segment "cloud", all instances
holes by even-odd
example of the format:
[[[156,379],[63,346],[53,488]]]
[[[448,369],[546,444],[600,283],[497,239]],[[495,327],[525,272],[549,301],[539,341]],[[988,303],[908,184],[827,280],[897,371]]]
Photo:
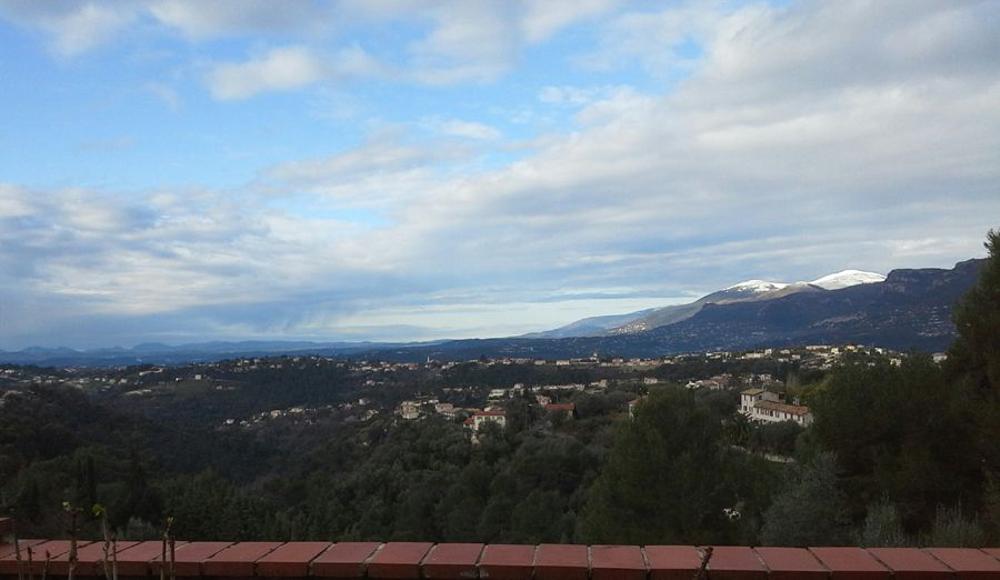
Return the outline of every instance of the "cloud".
[[[661,78],[680,73],[688,73],[698,60],[700,45],[709,41],[721,21],[728,13],[724,3],[716,0],[705,0],[696,2],[688,1],[678,3],[657,11],[645,11],[631,10],[613,15],[599,33],[599,42],[595,48],[577,57],[577,62],[588,68],[607,71],[616,69],[625,64],[639,63],[650,73]]]
[[[521,24],[523,34],[527,41],[533,43],[544,41],[563,28],[582,20],[587,20],[605,14],[623,3],[619,0],[546,0],[544,1],[528,1],[524,3],[524,11]]]
[[[1000,213],[1000,66],[997,55],[995,3],[845,2],[833,6],[818,2],[728,7],[689,5],[609,17],[606,38],[622,38],[623,54],[659,54],[641,62],[652,74],[687,67],[668,92],[601,84],[545,87],[537,96],[544,104],[571,107],[571,126],[513,143],[480,119],[432,117],[427,126],[456,140],[402,128],[374,133],[358,145],[269,167],[239,192],[187,190],[115,194],[77,189],[31,190],[13,185],[0,186],[0,299],[6,310],[0,347],[73,336],[128,343],[140,327],[163,337],[357,337],[359,332],[397,338],[524,332],[564,323],[578,317],[671,302],[750,278],[808,279],[849,267],[885,272],[896,267],[943,266],[981,253],[981,241]],[[310,86],[367,70],[363,52],[337,59],[295,44],[236,64],[218,98],[244,98],[263,91]],[[438,71],[443,79],[472,65],[468,78],[489,78],[517,58],[517,43],[486,37],[495,46],[457,58],[471,41],[441,12],[424,16],[441,35],[414,47],[425,71]],[[486,144],[503,152],[518,147],[515,160],[488,165],[475,162]],[[520,29],[523,16],[515,8],[493,5],[498,22]],[[380,20],[399,18],[401,2],[364,7]],[[696,42],[697,59],[679,47]]]
[[[308,48],[300,46],[289,46],[272,49],[264,54],[243,62],[218,64],[213,67],[206,79],[213,97],[219,100],[232,100],[245,99],[264,92],[289,91],[309,86],[325,80],[354,77],[372,77],[384,74],[385,67],[357,45],[343,49],[331,57],[320,56]]]
[[[124,29],[134,21],[136,16],[135,7],[129,2],[113,5],[91,1],[64,4],[26,0],[3,0],[0,4],[0,15],[24,26],[41,28],[52,37],[52,49],[58,54],[65,57],[74,57],[109,42],[115,34]]]
[[[228,63],[216,65],[210,73],[207,79],[213,97],[223,100],[245,99],[261,92],[293,90],[313,84],[326,77],[328,73],[326,66],[321,59],[304,47],[285,47],[271,50],[260,57],[239,63]]]
[[[175,89],[166,84],[159,82],[149,82],[144,85],[143,89],[149,94],[156,98],[173,111],[179,111],[182,101],[180,96]]]
[[[562,29],[589,20],[614,8],[619,2],[615,0],[553,0],[542,2],[531,0],[514,1],[504,0],[488,0],[477,2],[451,0],[430,5],[401,3],[396,7],[410,16],[429,18],[433,24],[427,35],[411,44],[409,51],[410,60],[405,66],[410,80],[433,85],[444,85],[466,82],[486,83],[495,81],[516,65],[524,48],[547,41]]]
[[[579,107],[591,104],[599,100],[606,99],[611,95],[626,89],[628,87],[619,87],[601,86],[595,87],[553,86],[544,86],[539,92],[538,100],[543,103],[551,105],[574,107]]]
[[[455,119],[448,119],[446,120],[433,120],[429,122],[430,126],[444,135],[472,140],[491,141],[501,138],[502,134],[498,129],[489,125],[478,122]]]
[[[255,33],[276,33],[303,30],[327,25],[333,12],[321,3],[307,1],[275,2],[268,0],[215,0],[208,2],[197,0],[154,0],[147,6],[150,13],[163,24],[177,29],[190,38],[199,39]]]
[[[281,195],[287,191],[303,192],[313,195],[312,201],[322,204],[330,203],[339,208],[364,208],[382,214],[408,211],[409,205],[425,198],[426,193],[441,187],[443,175],[461,173],[461,168],[470,158],[472,152],[461,144],[437,141],[414,143],[398,130],[386,130],[373,135],[361,146],[323,158],[302,160],[280,164],[265,171],[258,183],[258,187],[272,195]],[[386,250],[386,256],[399,252]]]
[[[59,54],[77,56],[105,43],[129,37],[121,32],[140,30],[142,34],[130,37],[146,39],[158,32],[168,37],[177,35],[197,47],[219,39],[260,37],[293,46],[275,49],[276,70],[260,71],[269,65],[267,55],[242,63],[221,64],[211,73],[213,94],[222,98],[239,98],[263,90],[291,90],[308,86],[327,75],[390,76],[399,82],[435,85],[495,82],[514,67],[526,48],[545,42],[564,29],[581,24],[590,24],[619,5],[620,0],[487,0],[472,2],[461,0],[428,3],[420,0],[384,1],[343,0],[336,2],[245,0],[220,0],[207,3],[196,0],[125,0],[115,3],[92,0],[81,3],[34,2],[27,0],[0,0],[0,14],[22,25],[47,32]],[[378,60],[349,41],[360,30],[364,37],[401,22],[413,23],[422,31],[401,50],[386,51],[392,59]],[[299,53],[282,54],[304,44],[314,46],[308,59]],[[240,73],[257,77],[242,83],[238,79]]]
[[[434,268],[433,256],[449,255],[449,264],[462,264],[463,279],[530,280],[536,293],[576,284],[628,284],[652,292],[668,283],[681,293],[764,274],[795,280],[854,265],[883,271],[902,265],[944,265],[978,251],[980,240],[1000,206],[994,181],[1000,168],[983,160],[986,152],[998,150],[998,70],[986,71],[989,51],[935,56],[962,66],[931,75],[885,53],[892,49],[875,40],[935,15],[915,8],[876,34],[860,35],[868,44],[858,49],[890,67],[876,75],[860,66],[857,75],[822,77],[837,46],[854,43],[864,15],[843,19],[818,5],[792,10],[752,6],[721,19],[704,44],[704,63],[675,93],[656,95],[623,88],[605,93],[564,87],[543,91],[542,99],[581,106],[576,131],[538,138],[531,156],[487,173],[473,168],[458,177],[428,174],[426,165],[407,166],[422,177],[395,189],[395,225],[368,242],[372,251],[394,257],[398,264]],[[787,59],[774,46],[796,46],[810,57],[773,76],[766,59]],[[363,191],[364,185],[338,174],[325,185],[341,192]],[[955,241],[947,244],[917,244],[926,228]],[[756,77],[728,63],[734,54],[758,68]],[[802,91],[785,91],[789,83],[822,78],[823,85],[802,84]],[[311,186],[324,191],[322,175]],[[976,38],[978,31],[955,31]],[[788,18],[796,25],[775,26]]]

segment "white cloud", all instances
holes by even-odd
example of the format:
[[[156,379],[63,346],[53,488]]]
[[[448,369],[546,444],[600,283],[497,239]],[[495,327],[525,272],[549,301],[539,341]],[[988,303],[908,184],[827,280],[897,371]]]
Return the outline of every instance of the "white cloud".
[[[275,2],[271,0],[214,0],[207,2],[200,0],[152,0],[148,7],[149,12],[159,21],[180,31],[187,36],[196,39],[264,32],[285,32],[308,29],[328,25],[333,11],[323,8],[322,3],[300,0],[284,2]]]
[[[206,79],[213,97],[220,100],[246,99],[262,92],[290,91],[310,86],[322,81],[358,77],[375,77],[387,74],[387,68],[358,46],[347,47],[330,56],[322,56],[305,47],[299,46],[275,48],[260,56],[239,63],[223,63],[214,65]]]
[[[56,36],[56,47],[59,52],[71,56],[87,51],[104,42],[112,34],[121,29],[132,20],[127,10],[123,12],[110,7],[86,3],[75,12],[71,13],[64,18],[54,22],[50,25]]]
[[[1000,168],[986,161],[990,151],[1000,150],[1000,69],[988,70],[989,50],[968,54],[944,79],[890,58],[875,34],[864,36],[869,57],[891,65],[876,76],[859,66],[857,76],[834,75],[814,86],[833,57],[826,50],[839,44],[824,37],[839,33],[841,45],[856,42],[861,15],[841,21],[818,6],[790,12],[751,7],[720,20],[705,44],[705,64],[672,95],[653,95],[623,88],[604,94],[555,86],[539,98],[582,106],[576,132],[537,139],[533,155],[498,170],[441,176],[409,165],[421,178],[398,183],[393,201],[397,223],[360,243],[404,268],[434,268],[434,257],[446,254],[463,279],[530,279],[536,293],[559,284],[630,284],[649,293],[670,284],[679,290],[711,289],[718,271],[730,272],[719,284],[734,278],[734,267],[749,276],[778,271],[791,280],[851,266],[885,271],[903,265],[940,265],[975,254],[985,231],[1000,212],[996,184]],[[807,55],[778,75],[765,60],[787,56],[771,53],[772,46],[798,46]],[[324,186],[321,177],[314,190],[365,191],[364,179],[350,180],[339,174]],[[809,94],[782,91],[790,74],[804,83]],[[919,244],[927,229],[953,241],[947,244]],[[757,76],[727,63],[738,53],[740,61],[755,61]],[[909,27],[921,17],[902,15],[897,26]],[[775,19],[793,18],[797,25],[775,28]],[[895,31],[887,24],[880,35]]]
[[[546,86],[539,91],[538,98],[540,102],[551,105],[574,107],[580,107],[591,104],[598,100],[605,99],[614,94],[628,89],[624,86],[614,87],[610,86],[586,87],[562,86]]]
[[[402,132],[379,133],[358,147],[270,168],[240,194],[181,191],[116,196],[78,190],[31,191],[0,185],[0,299],[46,313],[43,321],[21,318],[3,339],[12,341],[84,327],[80,317],[118,337],[138,321],[167,332],[330,336],[390,325],[400,338],[485,331],[484,327],[524,332],[617,308],[650,306],[752,277],[807,279],[845,268],[885,271],[902,266],[942,266],[980,253],[983,235],[1000,214],[1000,64],[997,60],[995,3],[845,2],[834,5],[818,2],[694,14],[691,7],[631,14],[609,25],[629,54],[668,54],[643,61],[648,68],[671,67],[688,22],[695,22],[702,57],[671,92],[661,94],[625,87],[548,87],[537,96],[544,102],[578,108],[572,129],[532,139],[513,163],[484,167],[471,160],[478,144],[452,139],[419,141]],[[362,75],[380,65],[361,51],[325,57],[301,47],[288,47],[218,69],[232,73],[211,78],[218,98],[242,98],[262,91],[298,88],[347,74]],[[473,20],[463,33],[457,19],[417,49],[429,72],[485,79],[506,67],[517,50],[503,35],[482,40],[491,46],[459,59],[484,21]],[[495,147],[512,146],[478,120],[433,118],[434,130],[497,140]],[[501,26],[522,26],[516,11],[493,5]],[[574,288],[615,296],[606,300],[573,297]],[[419,331],[399,323],[439,328]]]
[[[168,85],[161,82],[149,82],[144,85],[145,91],[160,101],[170,109],[176,111],[180,109],[182,101],[180,96],[177,91]]]
[[[343,74],[361,76],[389,74],[401,82],[441,85],[469,82],[494,82],[516,65],[524,48],[546,41],[561,30],[583,22],[591,22],[618,6],[621,0],[500,0],[425,2],[421,0],[381,1],[342,0],[338,2],[247,0],[125,0],[114,2],[92,0],[80,3],[33,2],[29,0],[0,0],[0,13],[24,25],[40,29],[52,36],[55,48],[62,54],[77,55],[122,36],[121,31],[151,22],[161,24],[160,31],[179,35],[197,46],[219,38],[265,36],[274,41],[316,46],[315,58],[329,62]],[[371,57],[367,52],[349,44],[338,46],[337,39],[352,29],[390,26],[401,21],[427,25],[426,32],[406,46],[389,66]],[[261,81],[242,84],[233,78],[239,72],[253,72],[230,64],[219,69],[220,95],[243,95],[266,83]],[[283,91],[308,85],[299,76],[278,85]],[[146,25],[141,37],[148,37],[155,29]],[[260,66],[267,63],[248,62]]]
[[[524,35],[527,41],[534,43],[543,41],[561,29],[582,20],[590,19],[606,13],[622,4],[622,0],[527,0],[524,4],[521,26]]]
[[[577,58],[578,62],[590,68],[610,70],[638,63],[655,76],[666,76],[680,72],[686,73],[696,64],[697,56],[686,52],[697,48],[717,29],[719,21],[727,15],[722,2],[714,0],[680,2],[658,11],[628,11],[611,17],[607,25],[601,29],[598,47]]]
[[[62,56],[73,57],[93,49],[111,40],[115,34],[121,31],[134,21],[136,14],[135,6],[129,1],[114,5],[93,1],[77,2],[64,4],[49,2],[38,2],[30,0],[1,0],[0,5],[0,14],[17,23],[42,29],[52,37],[52,49]]]
[[[489,141],[499,139],[502,135],[500,131],[494,127],[483,123],[454,119],[450,119],[434,123],[433,124],[441,133],[450,136],[476,140],[480,140]]]
[[[216,65],[209,74],[207,80],[213,97],[222,100],[245,99],[261,92],[278,91],[286,91],[301,88],[318,82],[329,74],[326,64],[305,47],[284,47],[273,49],[260,57],[239,63],[228,63]]]
[[[384,213],[407,212],[410,205],[426,198],[426,194],[440,187],[443,175],[456,173],[471,153],[460,144],[435,141],[422,146],[404,142],[397,130],[375,134],[362,146],[324,158],[285,163],[267,170],[259,185],[273,196],[289,190],[309,193],[320,197],[321,203],[332,203],[341,208],[364,208]],[[385,255],[398,253],[390,250]],[[360,242],[359,248],[364,248],[364,242]]]
[[[32,205],[27,200],[22,198],[19,194],[20,190],[12,185],[0,183],[0,219],[15,218],[30,216],[34,213]]]

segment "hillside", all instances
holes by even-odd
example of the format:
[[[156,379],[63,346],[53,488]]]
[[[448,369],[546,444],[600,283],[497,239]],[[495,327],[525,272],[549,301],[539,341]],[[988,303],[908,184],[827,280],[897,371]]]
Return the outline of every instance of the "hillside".
[[[553,339],[531,339],[521,338],[453,341],[430,347],[380,351],[382,355],[403,358],[433,357],[458,360],[480,356],[574,357],[597,353],[610,356],[655,356],[669,353],[720,350],[735,350],[771,346],[853,342],[902,350],[915,349],[935,352],[945,350],[956,336],[951,314],[954,304],[974,283],[985,260],[975,259],[958,263],[953,269],[900,269],[891,271],[883,282],[861,284],[835,290],[824,290],[812,287],[771,299],[744,300],[722,303],[707,301],[698,305],[697,312],[676,321],[650,330],[606,336]]]

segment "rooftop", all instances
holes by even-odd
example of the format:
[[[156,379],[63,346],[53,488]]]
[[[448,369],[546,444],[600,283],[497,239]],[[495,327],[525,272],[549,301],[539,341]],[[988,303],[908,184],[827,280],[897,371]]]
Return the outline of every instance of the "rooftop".
[[[695,577],[707,556],[707,578],[760,580],[775,579],[843,579],[888,580],[919,577],[923,580],[966,578],[1000,578],[1000,548],[890,548],[826,547],[802,548],[721,546],[712,548],[692,546],[626,546],[550,544],[534,545],[510,545],[471,543],[391,542],[177,542],[173,568],[177,577],[252,578],[368,578],[410,580],[468,580],[475,579],[518,580],[685,580]],[[121,542],[116,555],[121,577],[155,576],[161,572],[161,541]],[[49,576],[67,576],[69,543],[65,540],[21,540],[23,572],[28,573],[26,550],[30,547],[34,556],[30,572],[39,576],[46,552],[50,558]],[[103,577],[103,543],[80,540],[77,577]],[[10,539],[0,545],[0,577],[16,577],[19,568]],[[10,524],[0,520],[0,533]]]
[[[805,415],[810,412],[808,406],[795,405],[771,401],[757,401],[754,405],[756,409],[761,409],[787,413],[794,415]]]

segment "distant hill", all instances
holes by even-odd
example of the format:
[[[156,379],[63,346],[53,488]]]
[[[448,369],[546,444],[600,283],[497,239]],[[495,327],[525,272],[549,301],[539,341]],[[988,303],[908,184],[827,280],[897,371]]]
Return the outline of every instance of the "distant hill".
[[[525,334],[521,338],[563,338],[579,336],[598,336],[628,324],[636,320],[662,309],[649,309],[620,315],[609,315],[585,318],[559,328],[547,331]]]
[[[752,280],[707,295],[695,302],[622,315],[588,318],[553,331],[520,337],[442,341],[422,343],[368,343],[263,341],[199,343],[175,346],[152,343],[133,347],[82,351],[60,348],[31,348],[15,352],[0,352],[0,363],[33,364],[45,366],[117,366],[131,364],[179,364],[245,356],[308,354],[396,360],[467,360],[482,356],[495,357],[569,358],[599,354],[603,356],[648,357],[681,352],[752,349],[756,347],[849,342],[905,350],[943,351],[956,336],[950,313],[956,302],[974,285],[985,259],[962,261],[952,269],[895,269],[879,282],[880,274],[846,271],[810,282],[790,284]],[[574,333],[595,333],[584,337]]]
[[[985,260],[960,261],[953,269],[903,269],[891,271],[883,282],[870,282],[828,291],[808,282],[789,292],[790,285],[757,293],[757,299],[743,299],[726,302],[701,299],[697,311],[678,320],[651,329],[600,336],[541,339],[520,338],[452,341],[429,347],[380,351],[382,356],[407,359],[430,357],[446,360],[463,360],[483,355],[546,358],[562,358],[588,356],[595,352],[602,356],[645,357],[682,352],[749,349],[767,346],[856,343],[902,350],[915,349],[934,352],[946,350],[956,335],[950,314],[954,305],[975,283]]]
[[[119,347],[84,350],[32,347],[17,351],[0,351],[0,364],[13,364],[64,367],[107,367],[146,364],[169,365],[208,362],[235,357],[313,354],[331,355],[348,357],[355,353],[409,346],[424,346],[438,343],[313,342],[308,341],[215,341],[210,342],[169,345],[158,343],[143,343],[130,348]]]
[[[626,314],[586,318],[552,330],[528,334],[523,338],[562,338],[629,334],[647,331],[686,320],[701,311],[707,304],[725,304],[741,302],[772,300],[796,293],[841,289],[857,285],[882,282],[886,277],[876,273],[856,270],[845,270],[808,282],[787,283],[759,280],[748,280],[709,294],[691,303],[649,309]]]

